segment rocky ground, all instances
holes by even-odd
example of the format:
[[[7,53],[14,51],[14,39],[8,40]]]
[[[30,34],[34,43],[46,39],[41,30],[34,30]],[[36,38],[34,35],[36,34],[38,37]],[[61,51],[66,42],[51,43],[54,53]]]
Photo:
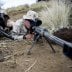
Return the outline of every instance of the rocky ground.
[[[61,47],[57,45],[53,45],[54,49],[55,49],[56,53],[53,53],[53,52],[48,44],[45,40],[42,42],[37,43],[34,47],[31,52],[32,53],[31,55],[27,55],[27,53],[29,49],[31,46],[32,42],[27,40],[19,41],[12,41],[8,39],[1,39],[0,42],[0,51],[2,51],[2,55],[4,58],[3,62],[0,62],[0,72],[72,72],[72,60],[71,60],[65,56],[62,52],[62,47]]]

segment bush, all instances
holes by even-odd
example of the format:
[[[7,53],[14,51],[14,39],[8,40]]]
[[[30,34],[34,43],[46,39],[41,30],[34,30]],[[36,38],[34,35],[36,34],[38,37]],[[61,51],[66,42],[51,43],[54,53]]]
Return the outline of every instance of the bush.
[[[61,1],[51,1],[49,2],[48,2],[43,10],[39,13],[40,17],[43,22],[43,26],[47,27],[47,29],[48,29],[50,33],[54,33],[52,32],[55,31],[61,28],[66,27],[70,24],[69,23],[68,19],[70,14],[69,15],[70,9],[70,5],[69,7],[66,3],[65,5],[65,1],[64,3]]]

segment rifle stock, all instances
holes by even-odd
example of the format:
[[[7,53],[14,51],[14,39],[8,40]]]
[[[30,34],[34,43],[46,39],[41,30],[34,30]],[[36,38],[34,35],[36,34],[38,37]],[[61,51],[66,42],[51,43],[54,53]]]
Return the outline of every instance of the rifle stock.
[[[2,34],[6,37],[12,40],[14,40],[14,38],[8,34],[2,29],[0,27],[0,33]]]

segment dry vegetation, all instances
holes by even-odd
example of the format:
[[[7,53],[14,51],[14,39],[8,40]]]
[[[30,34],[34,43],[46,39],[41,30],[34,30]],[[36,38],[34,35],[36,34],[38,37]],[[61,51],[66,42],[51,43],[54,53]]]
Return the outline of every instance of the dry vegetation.
[[[17,7],[9,8],[6,10],[8,14],[11,14],[9,15],[16,13],[23,13],[24,12],[25,13],[29,10],[39,11],[44,8],[45,3],[43,2],[39,2],[41,3],[32,4],[31,6],[27,5],[22,5]]]
[[[70,5],[68,5],[64,3],[61,1],[51,1],[45,5],[45,9],[40,12],[40,15],[43,22],[43,26],[46,26],[51,33],[54,31],[58,30],[62,28],[67,27],[70,25],[68,20],[69,20],[70,13],[70,9],[71,9]]]

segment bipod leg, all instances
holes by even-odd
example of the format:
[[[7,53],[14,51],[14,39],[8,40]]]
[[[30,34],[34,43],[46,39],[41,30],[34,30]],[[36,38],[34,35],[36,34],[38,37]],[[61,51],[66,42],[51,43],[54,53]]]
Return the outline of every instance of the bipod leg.
[[[49,40],[46,39],[51,48],[53,52],[53,53],[57,53],[56,52]]]
[[[34,40],[31,47],[28,51],[27,55],[31,55],[31,50],[34,46],[38,39],[39,39],[40,35],[38,35]]]

